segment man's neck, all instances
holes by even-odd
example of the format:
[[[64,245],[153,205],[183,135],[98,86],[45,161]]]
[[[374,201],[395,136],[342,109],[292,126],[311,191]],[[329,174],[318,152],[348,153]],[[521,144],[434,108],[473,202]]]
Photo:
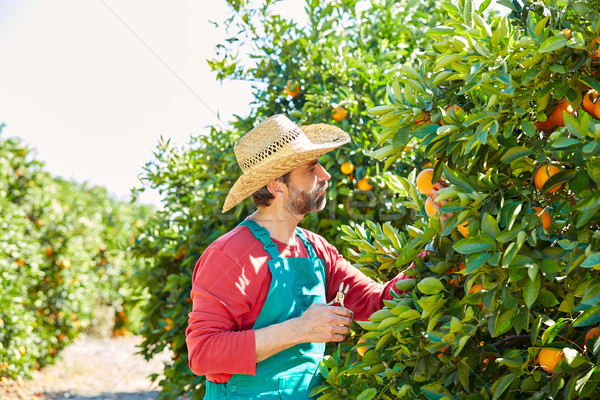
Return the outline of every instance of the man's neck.
[[[295,230],[299,222],[302,220],[303,216],[293,215],[286,213],[277,213],[274,207],[260,207],[257,211],[250,216],[250,218],[269,231],[271,237],[281,242],[289,244],[296,244],[295,234]]]

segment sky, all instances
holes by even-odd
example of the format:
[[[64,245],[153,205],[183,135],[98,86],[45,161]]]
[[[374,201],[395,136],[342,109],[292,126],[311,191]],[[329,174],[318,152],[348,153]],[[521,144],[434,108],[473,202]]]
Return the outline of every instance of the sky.
[[[18,137],[35,150],[37,159],[45,162],[47,171],[56,176],[106,187],[116,198],[129,199],[131,188],[141,186],[138,177],[144,165],[153,159],[153,153],[161,136],[181,145],[187,143],[190,136],[207,132],[206,126],[227,123],[233,114],[248,115],[252,87],[247,81],[218,83],[205,60],[214,56],[215,45],[223,41],[225,32],[208,21],[222,21],[230,14],[224,0],[178,0],[172,1],[142,0],[0,0],[0,123],[6,124],[1,137]],[[284,0],[278,11],[301,23],[304,0]],[[158,193],[148,191],[140,196],[141,202],[160,206]]]

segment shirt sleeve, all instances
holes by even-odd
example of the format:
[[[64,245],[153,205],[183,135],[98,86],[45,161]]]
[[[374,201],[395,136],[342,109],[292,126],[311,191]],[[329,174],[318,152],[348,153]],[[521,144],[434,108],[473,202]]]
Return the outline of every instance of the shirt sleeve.
[[[361,321],[366,321],[374,312],[383,308],[383,299],[388,300],[392,298],[391,291],[397,291],[395,284],[400,280],[408,278],[405,274],[401,273],[391,280],[384,284],[380,284],[374,281],[348,262],[333,246],[323,240],[325,249],[325,254],[327,266],[327,280],[326,284],[327,296],[327,301],[331,301],[335,296],[341,284],[349,285],[349,290],[344,299],[345,307],[354,312],[354,319]]]
[[[191,296],[193,308],[189,315],[189,321],[186,333],[190,368],[196,375],[219,374],[256,374],[256,355],[254,330],[241,330],[243,316],[249,312],[257,295],[248,286],[248,282],[241,267],[218,249],[209,248],[203,253],[194,270]]]

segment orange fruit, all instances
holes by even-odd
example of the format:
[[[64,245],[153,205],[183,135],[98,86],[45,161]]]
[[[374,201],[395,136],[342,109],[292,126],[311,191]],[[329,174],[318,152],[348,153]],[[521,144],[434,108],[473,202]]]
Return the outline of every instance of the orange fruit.
[[[594,340],[595,342],[596,338],[600,335],[600,328],[596,327],[592,328],[591,328],[586,334],[584,338],[584,346],[586,346],[586,344],[588,341],[589,340]]]
[[[468,222],[466,219],[463,224],[458,225],[458,229],[461,234],[466,238],[468,238],[469,237],[468,232]]]
[[[354,167],[352,163],[350,162],[346,162],[341,165],[340,169],[343,174],[348,175],[352,173],[354,169]]]
[[[284,93],[292,97],[296,97],[300,92],[300,86],[297,84],[296,84],[292,86],[292,82],[288,82],[285,87],[284,89]]]
[[[591,56],[595,63],[596,62],[598,61],[594,59],[600,58],[600,36],[597,37],[591,41],[590,46],[591,44],[590,48]]]
[[[435,182],[432,182],[434,170],[429,168],[420,172],[416,179],[416,185],[418,190],[423,194],[429,196],[431,195],[431,191]]]
[[[567,28],[566,28],[561,31],[566,38],[569,39],[570,39],[572,35],[571,34],[571,30]]]
[[[477,293],[483,289],[483,285],[479,284],[474,284],[469,291],[469,294]]]
[[[359,345],[361,343],[365,343],[365,345],[356,348],[357,352],[360,356],[364,356],[365,353],[367,349],[367,345],[364,339],[362,338],[358,341]]]
[[[429,168],[432,167],[432,163],[429,161],[428,161],[421,167],[425,168]]]
[[[556,366],[562,359],[564,355],[562,350],[545,348],[540,350],[537,361],[540,366],[547,372],[553,372]]]
[[[342,121],[347,115],[347,113],[346,109],[340,106],[339,106],[332,109],[332,119],[333,119],[338,122]]]
[[[538,129],[542,131],[546,131],[554,127],[555,125],[549,117],[546,121],[536,121],[534,124]]]
[[[452,115],[450,111],[451,109],[454,110],[454,113],[455,117],[458,113],[458,112],[463,110],[463,108],[457,105],[451,105],[446,108],[446,113],[450,114],[451,118],[452,116]],[[440,125],[444,125],[444,121],[443,118],[440,122]]]
[[[434,201],[432,197],[428,197],[425,203],[424,208],[427,215],[431,218],[435,216],[438,212],[435,208],[433,202],[434,204]]]
[[[548,230],[551,225],[551,217],[549,213],[543,208],[539,207],[533,207],[533,211],[534,209],[536,211],[536,215],[541,219],[544,229]]]
[[[595,102],[594,110],[595,116],[600,119],[600,100],[599,100]]]
[[[541,192],[543,186],[550,177],[560,172],[560,168],[550,164],[539,167],[536,171],[533,178],[534,184]],[[553,193],[559,190],[562,185],[562,183],[548,190],[548,193]]]
[[[565,100],[558,104],[558,105],[551,114],[550,118],[554,124],[561,127],[565,127],[564,116],[563,112],[568,112],[569,114],[573,114],[574,110],[568,101]]]
[[[413,122],[417,125],[422,125],[422,124],[431,122],[430,117],[430,112],[426,111],[422,111],[424,115],[420,118],[417,119]]]
[[[595,106],[595,104],[599,95],[599,94],[596,90],[592,89],[587,92],[584,96],[582,105],[585,110],[586,111],[594,117],[596,117]]]
[[[364,178],[357,182],[357,186],[360,190],[364,191],[368,191],[372,190],[373,187],[370,185],[368,180],[367,177],[364,177]]]

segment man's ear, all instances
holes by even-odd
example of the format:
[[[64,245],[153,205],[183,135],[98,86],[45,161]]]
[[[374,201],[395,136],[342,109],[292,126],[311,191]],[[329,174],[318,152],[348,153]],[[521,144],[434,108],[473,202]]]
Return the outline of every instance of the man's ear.
[[[270,193],[276,197],[282,199],[284,195],[284,183],[278,180],[274,180],[269,183],[266,186]]]

